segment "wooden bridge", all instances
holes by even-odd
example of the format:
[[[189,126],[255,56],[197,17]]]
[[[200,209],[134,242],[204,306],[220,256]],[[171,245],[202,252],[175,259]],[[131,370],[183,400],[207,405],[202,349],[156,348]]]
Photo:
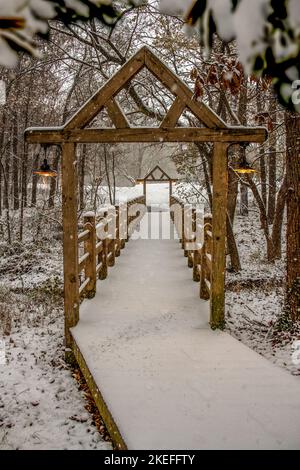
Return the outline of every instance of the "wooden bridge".
[[[180,217],[173,217],[176,210],[182,215],[184,210],[181,201],[172,197],[172,213],[145,213],[142,219],[129,217],[127,222],[136,223],[138,231],[134,232],[131,224],[132,239],[118,240],[120,229],[116,227],[116,237],[105,242],[97,240],[97,224],[92,214],[87,215],[84,230],[79,236],[79,242],[84,242],[85,246],[79,262],[79,269],[86,268],[79,291],[81,296],[89,298],[92,291],[94,298],[82,301],[79,322],[71,330],[75,355],[117,449],[297,449],[300,444],[300,431],[299,380],[280,369],[224,332],[211,330],[209,326],[212,233],[211,215],[205,216],[205,235],[203,247],[187,251],[188,237],[173,237],[148,240],[149,223],[155,226],[161,219],[161,228],[153,227],[155,232],[172,233],[172,218],[180,224]],[[134,203],[143,204],[144,196],[129,202],[129,208]],[[189,212],[192,222],[197,223],[193,207]],[[95,276],[103,280],[97,282]],[[108,223],[106,218],[105,231]]]
[[[265,128],[230,127],[203,102],[195,101],[192,91],[147,47],[142,47],[64,126],[52,128],[29,128],[25,134],[27,142],[62,146],[62,187],[64,243],[64,299],[66,359],[77,361],[93,394],[97,405],[117,448],[143,449],[262,448],[300,448],[300,432],[299,381],[273,365],[219,329],[224,326],[225,296],[224,288],[225,268],[227,185],[227,151],[232,144],[261,143],[268,137]],[[83,231],[78,234],[76,145],[84,143],[117,143],[122,142],[209,142],[213,144],[212,161],[212,216],[206,215],[203,246],[189,249],[190,233],[184,230],[180,245],[176,240],[131,240],[124,249],[134,230],[133,223],[139,223],[141,227],[149,217],[137,215],[129,208],[144,201],[143,197],[130,202],[126,213],[121,206],[100,214],[86,213]],[[131,127],[117,100],[118,93],[127,86],[144,67],[173,94],[174,100],[158,128]],[[178,230],[187,224],[194,229],[197,225],[196,208],[183,208],[182,203],[170,195],[171,206],[176,203],[176,208],[165,223]],[[88,127],[104,107],[110,117],[114,127],[98,129]],[[179,120],[186,109],[193,115],[195,127],[184,127]],[[98,237],[99,232],[107,232],[107,237]],[[121,236],[130,221],[129,232]]]

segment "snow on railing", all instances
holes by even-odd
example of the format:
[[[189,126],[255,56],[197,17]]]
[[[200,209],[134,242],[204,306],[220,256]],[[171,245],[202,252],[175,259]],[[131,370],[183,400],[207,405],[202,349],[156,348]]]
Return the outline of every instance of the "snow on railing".
[[[97,215],[93,212],[88,212],[84,214],[84,225],[83,230],[78,236],[78,244],[81,255],[78,260],[79,292],[79,297],[91,298],[95,296],[96,291],[97,279],[104,280],[108,274],[108,267],[113,267],[115,264],[116,257],[120,256],[122,250],[140,219],[141,213],[141,208],[145,207],[145,196],[140,196],[132,199],[121,205],[111,206],[107,206],[99,210]]]
[[[212,214],[204,214],[204,222],[203,227],[198,217],[197,209],[191,205],[187,205],[176,196],[171,196],[170,201],[170,206],[171,218],[175,226],[177,232],[180,238],[180,242],[185,256],[188,260],[188,266],[193,269],[193,280],[200,283],[200,299],[209,300],[211,295],[211,282],[212,260]],[[198,230],[203,230],[203,243],[196,243],[192,240]]]

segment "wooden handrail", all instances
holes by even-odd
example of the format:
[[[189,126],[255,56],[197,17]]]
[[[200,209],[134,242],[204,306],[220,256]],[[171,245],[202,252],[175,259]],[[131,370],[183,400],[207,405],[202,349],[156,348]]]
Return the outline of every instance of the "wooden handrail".
[[[193,279],[196,283],[200,281],[200,298],[207,300],[211,298],[211,284],[212,262],[212,242],[213,238],[212,229],[212,214],[206,214],[204,218],[204,240],[202,246],[200,245],[193,250],[187,249],[188,245],[187,245],[191,240],[191,233],[186,229],[185,224],[192,229],[190,231],[195,233],[199,227],[199,223],[197,226],[197,211],[192,207],[184,205],[183,201],[173,195],[170,198],[170,215],[180,239],[181,245],[188,260],[188,266],[193,269]]]
[[[114,266],[116,259],[120,254],[133,231],[132,223],[141,215],[138,210],[136,214],[129,214],[128,209],[135,204],[145,204],[145,195],[133,198],[127,202],[126,220],[121,220],[120,215],[120,206],[111,206],[102,209],[97,218],[94,212],[89,212],[84,215],[84,229],[78,236],[78,244],[84,243],[83,252],[78,261],[78,275],[83,278],[79,288],[79,296],[90,298],[96,294],[97,279],[104,280],[108,274],[108,268]],[[125,223],[130,227],[131,233],[127,232],[127,239],[121,239],[120,236],[123,231]],[[101,238],[97,236],[98,231],[102,231]]]

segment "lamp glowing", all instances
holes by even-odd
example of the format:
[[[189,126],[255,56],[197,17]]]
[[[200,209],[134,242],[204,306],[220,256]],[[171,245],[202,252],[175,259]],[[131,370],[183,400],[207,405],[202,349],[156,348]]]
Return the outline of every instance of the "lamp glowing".
[[[42,165],[41,165],[40,169],[36,170],[33,170],[33,174],[45,177],[57,177],[57,171],[50,168],[50,166],[48,163],[46,158],[45,158]]]
[[[235,172],[239,174],[252,174],[256,173],[256,170],[249,164],[244,156],[240,161],[237,167],[235,168],[234,169]]]

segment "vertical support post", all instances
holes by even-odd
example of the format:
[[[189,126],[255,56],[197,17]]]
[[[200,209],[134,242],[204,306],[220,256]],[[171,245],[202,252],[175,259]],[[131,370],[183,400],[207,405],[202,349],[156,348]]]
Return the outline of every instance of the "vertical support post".
[[[211,228],[212,223],[212,219],[211,215],[204,217],[204,241],[202,249],[201,248],[200,265],[201,272],[200,279],[200,298],[206,300],[210,300],[210,292],[206,283],[206,280],[209,280],[211,283],[211,278],[207,265],[206,253],[210,253],[209,246],[209,241],[207,233]]]
[[[88,239],[84,243],[84,247],[85,253],[89,253],[89,257],[87,260],[85,268],[85,274],[86,278],[90,278],[90,280],[86,287],[86,298],[93,298],[96,293],[96,238],[95,217],[95,213],[89,212],[84,215],[84,227],[89,230],[90,234]]]
[[[120,212],[118,204],[116,207],[115,205],[116,213],[116,245],[115,256],[118,257],[119,257],[121,253],[121,249],[120,230]]]
[[[128,242],[129,240],[129,227],[130,223],[129,216],[129,208],[131,204],[129,203],[131,202],[127,202],[126,209],[127,213],[126,211],[127,226],[126,231],[127,229],[127,233],[126,240],[124,241]]]
[[[212,232],[213,236],[212,262],[211,285],[211,297],[210,324],[213,329],[218,328],[224,328],[225,322],[225,279],[226,257],[226,229],[227,207],[228,179],[228,172],[227,153],[229,144],[221,142],[214,143],[213,158],[213,195],[212,204],[213,226]]]
[[[172,180],[169,180],[169,205],[171,206],[172,190]]]
[[[125,238],[125,234],[127,234],[126,222],[127,220],[127,204],[121,203],[119,206],[119,233],[121,238],[120,239],[120,248],[121,250],[125,248],[125,244],[126,242]]]
[[[189,225],[190,217],[190,207],[186,204],[182,204],[183,212],[183,242],[184,256],[187,257],[188,257],[188,251],[186,250],[186,246],[188,242],[189,236],[188,234],[190,229]]]
[[[143,195],[145,198],[146,201],[146,189],[147,191],[146,185],[146,181],[144,178],[143,185]]]
[[[109,267],[113,267],[115,264],[116,233],[116,218],[115,209],[114,207],[109,209],[108,214],[109,224],[112,224],[108,228],[109,237],[108,240],[109,251],[108,264]]]
[[[98,263],[102,262],[102,266],[100,270],[98,275],[100,280],[103,280],[107,278],[108,271],[107,262],[108,241],[107,236],[105,236],[102,241],[102,249],[98,257]],[[106,223],[105,227],[103,231],[107,234],[108,227],[107,222],[107,212],[103,212],[103,217],[99,220],[101,221],[102,220],[106,222]]]
[[[194,249],[193,269],[193,281],[198,282],[200,281],[200,277],[199,268],[201,260],[200,256],[201,250],[200,244],[199,247],[197,243],[198,238],[199,222],[198,212],[195,208],[194,225],[194,230],[195,234],[196,242],[197,245],[195,251]],[[202,230],[204,230],[203,226],[202,228],[201,226]]]
[[[184,204],[182,203],[180,203],[181,217],[182,220],[181,225],[181,244],[183,250],[185,246],[185,225],[184,208]]]
[[[63,254],[64,276],[64,304],[65,326],[65,343],[66,351],[65,355],[68,362],[73,362],[72,343],[72,338],[69,329],[77,324],[79,319],[79,287],[78,264],[78,238],[77,215],[77,179],[76,156],[76,145],[73,143],[62,143],[62,202],[63,224]]]
[[[200,254],[199,249],[195,249],[197,250],[194,250],[193,265],[193,279],[195,282],[199,282],[200,280],[199,270],[200,260]]]
[[[191,211],[189,221],[189,226],[191,231],[189,235],[189,243],[196,243],[196,235],[195,237],[196,229],[196,212],[194,208],[191,208],[190,211]],[[194,251],[196,250],[189,250],[188,253],[188,267],[193,269],[194,265]]]

